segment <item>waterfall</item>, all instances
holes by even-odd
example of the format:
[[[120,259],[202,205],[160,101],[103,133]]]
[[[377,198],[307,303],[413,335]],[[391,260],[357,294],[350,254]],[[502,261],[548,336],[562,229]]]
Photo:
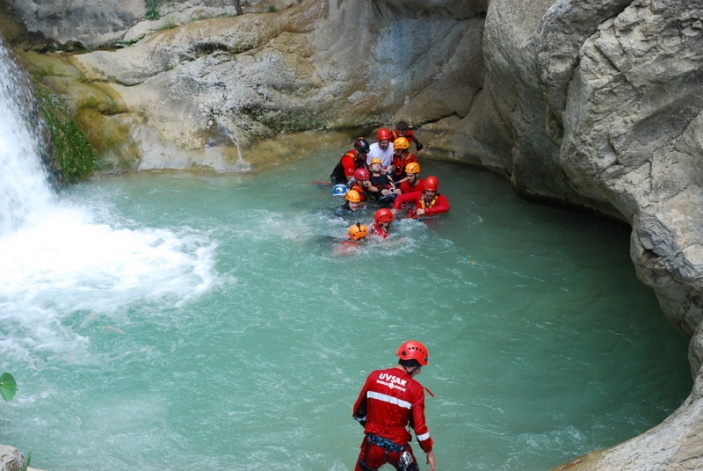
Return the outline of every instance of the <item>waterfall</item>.
[[[55,201],[41,162],[38,150],[40,146],[28,124],[29,110],[33,109],[34,101],[26,76],[21,71],[0,39],[0,108],[2,112],[0,119],[0,235],[17,230],[29,222],[32,215],[50,208]]]
[[[0,41],[0,197],[0,357],[36,364],[36,356],[42,352],[70,354],[74,359],[80,351],[87,353],[91,340],[80,330],[90,323],[126,322],[132,307],[148,300],[166,308],[179,307],[208,290],[216,280],[214,269],[215,243],[202,231],[178,225],[154,228],[130,220],[128,216],[116,214],[112,208],[99,207],[100,184],[83,183],[83,193],[75,194],[81,186],[69,188],[60,195],[54,193],[41,161],[41,142],[36,135],[37,110],[27,78],[15,62],[9,50]]]

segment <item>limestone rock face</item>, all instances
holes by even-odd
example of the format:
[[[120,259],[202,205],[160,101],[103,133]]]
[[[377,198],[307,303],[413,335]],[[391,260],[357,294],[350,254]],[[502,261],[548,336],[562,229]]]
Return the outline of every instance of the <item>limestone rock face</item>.
[[[631,255],[640,279],[655,290],[665,314],[674,325],[693,337],[689,355],[697,384],[686,403],[661,425],[619,446],[577,460],[561,468],[602,470],[665,469],[703,469],[703,437],[701,433],[701,336],[699,327],[702,313],[701,214],[703,104],[700,87],[703,71],[703,23],[703,4],[680,1],[549,1],[537,24],[517,23],[514,15],[528,18],[523,1],[490,2],[484,42],[488,82],[496,79],[493,102],[515,137],[510,171],[517,190],[590,206],[608,214],[618,215],[632,224]],[[533,169],[538,169],[552,178],[537,179]],[[510,70],[518,70],[518,80],[509,82]],[[509,99],[498,97],[497,88]]]
[[[315,0],[242,1],[246,15],[233,16],[228,0],[165,2],[162,21],[144,21],[143,1],[7,0],[34,34],[62,43],[79,42],[91,48],[121,40],[135,43],[122,49],[98,51],[72,56],[85,81],[108,84],[132,115],[123,117],[140,152],[138,168],[206,166],[223,172],[242,168],[230,152],[243,146],[253,156],[258,140],[291,131],[373,128],[404,119],[415,125],[431,156],[454,159],[490,168],[505,175],[520,195],[590,209],[632,224],[631,256],[641,280],[654,289],[667,319],[692,338],[689,357],[696,382],[691,395],[678,411],[659,426],[613,449],[599,451],[565,465],[562,469],[703,469],[702,381],[703,345],[703,120],[703,2],[685,0]]]
[[[204,164],[219,170],[229,170],[233,147],[248,147],[261,138],[268,138],[282,132],[324,128],[371,127],[401,118],[417,123],[429,116],[467,116],[482,85],[483,67],[480,48],[483,19],[482,2],[436,2],[430,7],[421,2],[400,8],[399,2],[344,2],[338,9],[335,2],[302,1],[282,12],[217,18],[188,22],[178,27],[154,32],[128,48],[75,55],[72,60],[89,79],[109,82],[129,110],[138,110],[150,132],[142,126],[133,135],[142,151],[139,169]],[[180,163],[174,162],[162,148],[174,145],[193,155]]]
[[[150,31],[170,25],[182,24],[194,18],[210,18],[225,15],[235,15],[236,11],[232,0],[188,0],[169,2],[159,2],[157,11],[161,17],[158,21],[146,21],[146,0],[4,0],[10,11],[21,17],[28,32],[59,44],[80,44],[90,49],[111,45],[120,39],[133,39],[135,35],[131,28],[136,28],[138,36]],[[262,0],[241,0],[244,13],[263,12],[267,8],[282,9],[294,4],[296,0],[276,0],[263,2]]]
[[[608,200],[633,224],[632,253],[641,280],[654,288],[671,320],[687,334],[692,335],[701,318],[699,295],[703,273],[702,204],[703,162],[701,158],[701,142],[703,95],[700,84],[703,79],[703,58],[700,53],[703,43],[703,5],[682,1],[633,2],[616,17],[603,23],[581,48],[577,67],[567,94],[561,162],[574,187],[581,193]]]

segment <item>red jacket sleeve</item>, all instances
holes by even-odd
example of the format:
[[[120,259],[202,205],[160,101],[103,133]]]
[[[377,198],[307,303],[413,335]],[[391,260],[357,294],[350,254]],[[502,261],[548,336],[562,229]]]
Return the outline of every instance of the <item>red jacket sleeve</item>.
[[[344,169],[345,176],[349,179],[354,176],[354,173],[356,169],[356,165],[354,156],[353,151],[348,151],[350,152],[345,153],[341,160],[341,163]]]
[[[367,409],[366,405],[367,399],[367,387],[368,378],[365,382],[353,407],[353,418],[359,422],[364,427],[366,422],[367,416]]]
[[[412,421],[411,425],[415,431],[418,441],[418,442],[425,453],[432,451],[433,441],[425,421],[425,413],[424,390],[421,389],[418,395],[418,400],[412,404]]]
[[[399,209],[406,203],[417,203],[422,196],[422,192],[412,192],[410,193],[405,193],[401,194],[395,198],[393,205],[393,209]]]

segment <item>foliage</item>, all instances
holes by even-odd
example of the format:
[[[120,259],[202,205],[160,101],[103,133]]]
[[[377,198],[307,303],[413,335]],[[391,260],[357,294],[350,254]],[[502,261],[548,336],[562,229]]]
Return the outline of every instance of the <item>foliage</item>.
[[[268,7],[267,12],[269,13],[273,13],[277,12],[277,9],[275,5],[272,5]]]
[[[146,12],[146,17],[151,20],[158,20],[161,16],[159,10],[160,0],[145,0]]]
[[[47,125],[51,139],[52,171],[61,180],[67,182],[74,182],[87,177],[95,170],[96,160],[96,153],[70,112],[55,96],[41,86],[37,86],[35,89],[43,119]]]
[[[114,46],[122,48],[128,47],[136,43],[141,39],[139,38],[134,38],[130,40],[125,40],[121,39],[116,42]]]
[[[169,19],[169,20],[157,29],[160,31],[165,30],[172,29],[177,27],[177,25],[173,19]]]
[[[0,377],[0,394],[5,401],[8,402],[12,400],[17,392],[17,388],[15,380],[13,376],[9,373],[5,372]]]
[[[33,451],[29,450],[26,455],[25,460],[23,465],[20,469],[20,471],[27,471],[29,467],[30,463],[31,465],[32,452]]]

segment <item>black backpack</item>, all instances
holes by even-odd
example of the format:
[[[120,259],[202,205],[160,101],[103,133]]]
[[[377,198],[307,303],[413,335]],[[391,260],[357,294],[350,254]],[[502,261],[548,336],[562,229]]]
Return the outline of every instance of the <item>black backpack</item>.
[[[346,184],[347,181],[343,166],[342,167],[341,160],[334,168],[330,176],[330,180],[332,184],[337,184],[339,183]]]

